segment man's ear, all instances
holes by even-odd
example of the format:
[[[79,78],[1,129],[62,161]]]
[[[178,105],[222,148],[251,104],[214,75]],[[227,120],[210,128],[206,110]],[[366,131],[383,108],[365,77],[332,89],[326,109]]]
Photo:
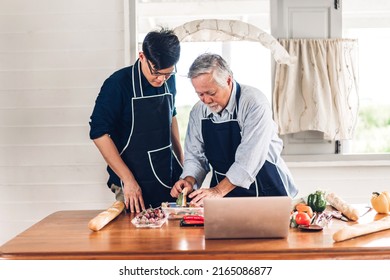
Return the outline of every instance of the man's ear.
[[[227,79],[227,82],[228,86],[231,86],[233,81],[232,76],[229,75]]]

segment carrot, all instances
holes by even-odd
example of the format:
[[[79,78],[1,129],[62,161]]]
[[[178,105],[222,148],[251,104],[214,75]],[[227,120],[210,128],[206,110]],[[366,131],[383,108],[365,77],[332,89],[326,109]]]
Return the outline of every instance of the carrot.
[[[295,207],[299,214],[299,212],[304,212],[308,214],[310,218],[312,218],[314,214],[312,208],[309,206],[305,204],[301,203],[299,205],[298,203]]]

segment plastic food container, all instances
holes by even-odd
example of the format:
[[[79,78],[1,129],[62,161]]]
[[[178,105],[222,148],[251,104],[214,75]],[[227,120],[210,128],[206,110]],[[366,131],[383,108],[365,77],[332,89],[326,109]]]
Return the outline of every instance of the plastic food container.
[[[179,219],[183,218],[184,215],[202,215],[203,217],[204,211],[203,207],[192,207],[188,206],[188,207],[177,206],[175,202],[171,202],[169,203],[162,203],[162,209],[166,214],[168,217],[168,219]]]

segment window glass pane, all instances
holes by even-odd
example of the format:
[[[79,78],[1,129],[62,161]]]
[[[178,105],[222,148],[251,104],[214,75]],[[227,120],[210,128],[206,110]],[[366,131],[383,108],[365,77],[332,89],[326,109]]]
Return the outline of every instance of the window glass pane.
[[[232,42],[228,43],[212,42],[192,43],[182,43],[182,47],[181,58],[178,64],[177,87],[178,87],[177,106],[186,105],[192,105],[199,100],[187,76],[189,67],[197,56],[205,52],[213,52],[222,55],[229,63],[232,69],[235,80],[240,83],[244,84],[248,84],[258,88],[271,100],[271,79],[270,74],[271,63],[270,52],[258,43],[250,42]]]
[[[178,74],[176,75],[177,85],[177,91],[176,104],[182,141],[184,139],[190,108],[199,100],[187,76],[188,70],[191,64],[197,56],[205,52],[213,52],[222,55],[231,67],[235,78],[237,82],[254,86],[258,88],[271,100],[271,52],[259,43],[246,41],[234,42],[186,42],[181,44],[181,57],[177,67]],[[270,34],[269,11],[269,0],[241,0],[236,1],[216,0],[193,1],[189,0],[176,1],[172,0],[165,1],[161,0],[146,1],[139,0],[137,5],[138,39],[140,43],[149,30],[157,29],[161,26],[173,28],[190,21],[202,19],[224,19],[239,20],[256,26]]]
[[[356,129],[355,138],[350,144],[350,153],[386,153],[390,152],[390,87],[387,67],[390,60],[390,1],[385,1],[375,0],[369,1],[343,0],[343,37],[350,38],[357,38],[359,42],[359,90],[360,100],[359,117]]]

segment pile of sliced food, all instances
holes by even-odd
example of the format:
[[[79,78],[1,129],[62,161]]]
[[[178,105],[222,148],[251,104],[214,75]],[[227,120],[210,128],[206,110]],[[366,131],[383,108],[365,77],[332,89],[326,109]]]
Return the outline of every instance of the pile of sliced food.
[[[162,226],[163,223],[165,223],[167,217],[165,213],[160,207],[157,208],[149,208],[144,210],[135,217],[132,221],[133,224],[138,227],[158,227]]]

